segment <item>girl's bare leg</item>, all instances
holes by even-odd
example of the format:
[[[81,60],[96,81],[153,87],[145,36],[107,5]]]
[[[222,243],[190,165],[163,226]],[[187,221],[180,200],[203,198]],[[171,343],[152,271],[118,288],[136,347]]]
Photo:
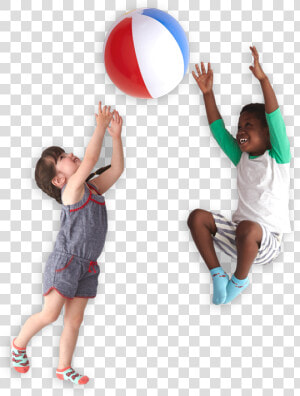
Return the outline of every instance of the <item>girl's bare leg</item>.
[[[60,345],[59,360],[58,369],[63,369],[67,367],[71,366],[72,357],[76,344],[78,336],[80,326],[83,320],[84,311],[88,301],[88,298],[76,298],[71,300],[67,300],[65,304],[64,327],[61,336],[60,341]]]
[[[27,319],[22,328],[19,334],[14,341],[15,345],[20,348],[25,348],[32,337],[37,333],[44,327],[49,324],[57,320],[63,306],[66,301],[67,300],[54,290],[52,290],[48,295],[44,297],[44,305],[42,311],[31,316]]]

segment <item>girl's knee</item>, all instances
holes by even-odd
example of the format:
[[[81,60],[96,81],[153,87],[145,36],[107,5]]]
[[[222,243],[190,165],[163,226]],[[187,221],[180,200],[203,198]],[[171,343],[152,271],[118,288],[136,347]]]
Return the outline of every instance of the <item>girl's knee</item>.
[[[55,322],[58,318],[60,314],[60,311],[56,311],[42,310],[41,313],[41,319],[45,324],[49,324]]]

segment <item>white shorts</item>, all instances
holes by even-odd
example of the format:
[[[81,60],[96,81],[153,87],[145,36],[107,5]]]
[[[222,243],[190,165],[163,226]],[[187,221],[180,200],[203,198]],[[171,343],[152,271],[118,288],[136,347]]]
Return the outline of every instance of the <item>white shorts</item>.
[[[236,230],[238,223],[228,220],[223,216],[217,213],[211,212],[214,218],[217,229],[215,236],[213,238],[215,245],[228,255],[237,260],[237,253],[236,244],[235,240]],[[281,248],[282,234],[276,233],[270,231],[262,224],[258,223],[262,229],[262,237],[261,244],[256,257],[253,264],[263,265],[264,264],[270,263],[282,252]]]

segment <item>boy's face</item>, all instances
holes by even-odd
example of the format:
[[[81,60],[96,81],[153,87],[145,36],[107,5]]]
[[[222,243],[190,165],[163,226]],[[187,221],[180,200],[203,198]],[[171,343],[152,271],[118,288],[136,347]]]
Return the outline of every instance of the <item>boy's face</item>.
[[[246,112],[243,112],[240,116],[238,124],[238,132],[236,138],[238,144],[242,152],[246,152],[250,154],[255,156],[262,155],[267,149],[271,148],[269,133],[269,127],[263,127],[259,119],[255,117],[255,114]]]

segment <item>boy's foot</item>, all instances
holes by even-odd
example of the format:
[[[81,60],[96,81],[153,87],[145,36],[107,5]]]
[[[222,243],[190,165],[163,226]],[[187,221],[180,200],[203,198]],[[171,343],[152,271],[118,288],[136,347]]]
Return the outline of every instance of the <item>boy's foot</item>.
[[[248,277],[245,277],[247,278],[241,280],[232,275],[232,277],[227,286],[227,296],[225,302],[224,301],[225,304],[230,302],[238,296],[239,294],[243,292],[250,283]]]
[[[77,384],[85,384],[89,381],[89,377],[85,376],[83,376],[78,373],[70,366],[63,369],[57,369],[56,372],[56,377],[62,380],[69,380],[74,383]]]
[[[210,271],[213,281],[213,303],[217,305],[223,304],[226,298],[226,288],[229,281],[229,277],[228,276],[221,266],[220,267],[214,268]]]
[[[26,348],[20,348],[14,344],[15,338],[12,343],[11,350],[12,360],[12,364],[15,370],[19,372],[20,373],[26,373],[29,369],[30,367],[28,358],[26,354]]]

